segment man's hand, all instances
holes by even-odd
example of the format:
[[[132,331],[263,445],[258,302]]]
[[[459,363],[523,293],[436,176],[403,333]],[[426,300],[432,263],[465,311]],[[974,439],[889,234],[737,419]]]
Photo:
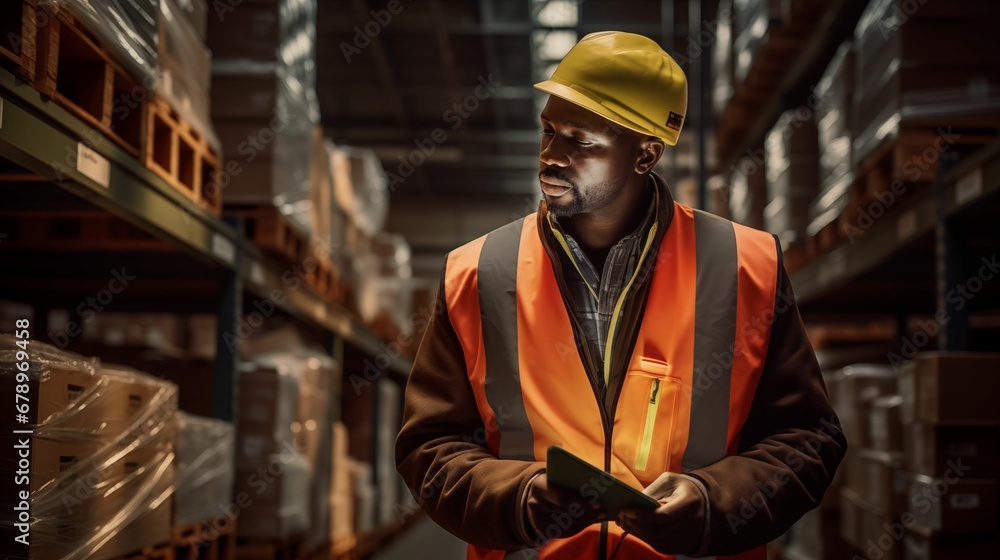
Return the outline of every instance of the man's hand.
[[[618,523],[622,528],[651,546],[660,553],[676,555],[681,554],[693,554],[701,544],[705,527],[705,501],[702,493],[693,481],[677,473],[663,473],[643,491],[661,504],[657,509],[636,508],[625,508],[619,513]]]
[[[600,502],[591,502],[578,493],[548,483],[546,473],[543,472],[533,478],[527,489],[526,512],[526,521],[538,536],[547,541],[559,538],[567,538],[578,533],[592,524],[611,519],[603,510]]]

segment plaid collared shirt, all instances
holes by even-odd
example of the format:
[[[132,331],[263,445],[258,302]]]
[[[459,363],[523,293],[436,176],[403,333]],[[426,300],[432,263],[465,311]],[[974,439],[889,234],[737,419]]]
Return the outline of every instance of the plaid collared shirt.
[[[576,315],[586,334],[587,348],[595,364],[603,364],[609,327],[619,296],[638,265],[646,235],[655,220],[658,196],[651,180],[650,186],[654,191],[647,213],[639,227],[630,234],[624,237],[610,249],[602,271],[597,271],[576,240],[564,231],[556,218],[552,215],[552,224],[564,237],[580,271],[573,265],[565,251],[559,251],[566,277],[565,281],[571,291],[568,298],[573,309],[569,310]],[[596,383],[604,399],[606,390],[602,372],[593,372],[597,376]],[[596,301],[591,291],[598,296]]]

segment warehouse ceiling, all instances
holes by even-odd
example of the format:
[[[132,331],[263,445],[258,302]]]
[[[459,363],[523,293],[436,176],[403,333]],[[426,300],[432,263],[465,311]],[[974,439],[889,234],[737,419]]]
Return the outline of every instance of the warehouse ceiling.
[[[503,224],[535,210],[540,197],[537,176],[540,133],[538,115],[548,96],[533,89],[532,84],[547,78],[569,48],[587,33],[611,29],[639,33],[655,39],[670,53],[686,53],[689,0],[320,0],[318,24],[318,92],[325,134],[340,144],[371,147],[382,161],[392,185],[390,214],[386,229],[406,236],[413,248],[415,276],[437,279],[446,252]],[[660,170],[670,181],[690,176],[696,161],[694,147],[697,113],[690,109],[681,144],[664,157]],[[682,63],[692,83],[692,99],[698,83],[691,68]]]

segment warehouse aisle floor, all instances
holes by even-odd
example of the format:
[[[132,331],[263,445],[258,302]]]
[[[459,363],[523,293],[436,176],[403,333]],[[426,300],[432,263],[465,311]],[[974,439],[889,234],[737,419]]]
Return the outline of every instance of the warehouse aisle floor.
[[[372,560],[421,560],[425,559],[444,560],[461,560],[465,559],[466,544],[440,527],[424,515],[420,520],[416,522],[403,534],[396,539],[384,550],[374,556]]]

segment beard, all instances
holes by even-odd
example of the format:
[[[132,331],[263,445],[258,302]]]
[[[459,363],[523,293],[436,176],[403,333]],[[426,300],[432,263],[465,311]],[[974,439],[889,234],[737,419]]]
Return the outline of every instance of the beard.
[[[566,218],[581,214],[597,212],[609,205],[618,194],[626,183],[629,173],[627,172],[619,178],[612,179],[584,188],[573,188],[567,195],[551,200],[546,199],[547,210],[557,218]]]

